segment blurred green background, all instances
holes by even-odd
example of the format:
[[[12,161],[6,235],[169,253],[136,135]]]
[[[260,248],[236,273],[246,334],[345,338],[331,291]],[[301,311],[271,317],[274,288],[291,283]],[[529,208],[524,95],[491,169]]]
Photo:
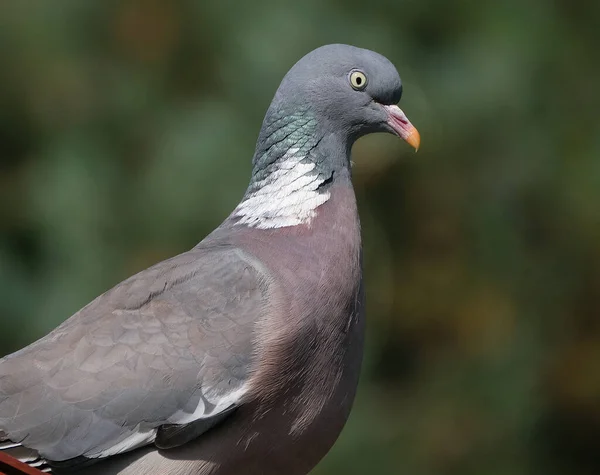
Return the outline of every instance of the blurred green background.
[[[374,49],[395,62],[406,86],[401,106],[422,134],[422,149],[417,155],[393,136],[368,136],[354,147],[355,183],[363,223],[368,304],[368,348],[357,403],[342,437],[314,474],[501,475],[600,474],[600,78],[600,3],[596,1],[509,0],[502,2],[419,0],[369,2],[333,0],[278,1],[62,0],[0,2],[0,354],[7,354],[38,338],[108,288],[137,271],[195,245],[231,211],[245,191],[256,137],[265,111],[284,73],[303,54],[324,43],[341,42]]]

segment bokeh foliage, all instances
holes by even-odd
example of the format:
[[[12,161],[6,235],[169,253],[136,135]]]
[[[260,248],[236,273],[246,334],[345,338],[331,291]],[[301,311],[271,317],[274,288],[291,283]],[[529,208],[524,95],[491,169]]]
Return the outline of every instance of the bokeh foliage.
[[[322,44],[343,41],[386,54],[399,68],[406,87],[402,107],[422,132],[422,149],[417,156],[391,136],[366,137],[355,146],[355,182],[363,223],[368,303],[368,351],[356,407],[342,438],[314,474],[509,475],[600,474],[600,132],[599,1],[509,0],[502,2],[419,0],[369,2],[332,0],[280,1],[62,0],[45,1],[9,0],[0,4],[0,353],[8,354],[42,335],[105,290],[141,268],[192,247],[227,215],[245,191],[255,139],[265,110],[283,74],[301,55]]]

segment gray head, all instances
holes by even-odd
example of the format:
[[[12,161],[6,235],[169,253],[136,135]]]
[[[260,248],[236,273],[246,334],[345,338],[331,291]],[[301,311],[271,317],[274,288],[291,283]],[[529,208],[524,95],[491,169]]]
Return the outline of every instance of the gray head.
[[[234,214],[242,219],[240,223],[260,227],[281,227],[310,221],[315,208],[328,199],[327,186],[339,178],[349,179],[350,150],[355,140],[369,133],[380,132],[394,133],[417,149],[419,145],[419,134],[396,104],[402,96],[402,85],[398,72],[390,61],[378,53],[348,45],[335,44],[321,47],[309,53],[297,62],[284,77],[266,114],[258,140],[253,162],[253,176],[245,198]],[[286,202],[280,198],[288,196],[290,201]],[[292,203],[294,208],[291,213],[288,203]],[[299,209],[298,202],[305,208]]]
[[[317,118],[320,126],[331,132],[346,137],[351,142],[366,134],[376,132],[386,132],[399,133],[390,123],[390,108],[384,106],[393,106],[400,101],[402,94],[402,85],[400,77],[394,65],[385,57],[375,52],[347,45],[335,44],[321,47],[309,53],[297,62],[285,76],[275,96],[269,112],[276,112],[280,107],[288,110],[308,105]]]
[[[351,145],[358,138],[366,134],[376,132],[390,132],[409,140],[412,146],[418,147],[416,130],[410,124],[406,117],[395,105],[400,101],[402,94],[402,85],[400,77],[395,67],[387,58],[373,51],[342,44],[325,45],[310,52],[296,63],[285,76],[273,100],[264,122],[269,123],[272,116],[279,117],[284,110],[288,113],[308,109],[318,122],[321,129],[340,136]]]

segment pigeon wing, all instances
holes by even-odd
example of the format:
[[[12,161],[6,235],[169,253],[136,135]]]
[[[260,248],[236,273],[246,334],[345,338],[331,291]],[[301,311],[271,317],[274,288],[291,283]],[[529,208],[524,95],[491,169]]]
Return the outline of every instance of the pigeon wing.
[[[155,442],[158,433],[160,447],[172,447],[197,436],[221,420],[244,400],[254,355],[254,324],[268,309],[268,277],[253,258],[236,248],[221,246],[212,249],[198,248],[158,264],[126,280],[93,301],[45,337],[0,361],[0,432],[12,441],[35,450],[48,460],[63,461],[75,458],[101,458],[127,451]]]

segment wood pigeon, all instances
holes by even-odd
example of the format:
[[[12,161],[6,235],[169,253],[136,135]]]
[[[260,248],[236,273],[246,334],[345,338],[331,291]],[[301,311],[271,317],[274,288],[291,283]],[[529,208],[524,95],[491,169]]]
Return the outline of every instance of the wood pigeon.
[[[373,132],[391,132],[418,149],[420,136],[398,105],[402,92],[401,78],[390,61],[376,52],[339,44],[320,47],[300,59],[284,77],[264,118],[256,146],[250,183],[241,201],[226,220],[194,248],[137,274],[104,293],[38,341],[0,360],[0,465],[13,458],[52,473],[219,475],[305,475],[324,457],[339,435],[347,419],[356,392],[363,350],[364,330],[360,224],[351,178],[350,151],[356,139]],[[28,467],[15,462],[26,474]]]

